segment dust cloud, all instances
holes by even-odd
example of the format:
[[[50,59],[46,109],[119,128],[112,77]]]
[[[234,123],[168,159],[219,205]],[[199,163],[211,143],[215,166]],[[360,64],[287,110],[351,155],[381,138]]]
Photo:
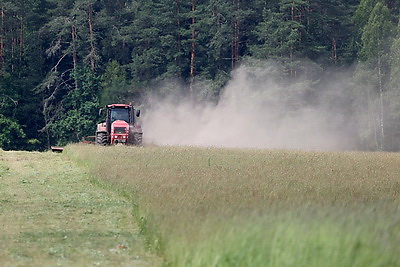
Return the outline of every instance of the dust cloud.
[[[217,104],[193,104],[175,97],[168,99],[162,99],[151,97],[147,100],[148,106],[143,112],[142,124],[144,132],[144,142],[159,145],[174,145],[220,147],[276,149],[319,150],[331,151],[350,150],[354,147],[351,131],[351,120],[348,114],[349,106],[349,98],[346,91],[348,86],[347,81],[342,74],[329,81],[319,81],[320,85],[315,85],[316,77],[322,71],[316,68],[308,67],[303,79],[292,84],[282,77],[282,69],[279,65],[269,62],[253,64],[244,64],[233,73],[232,77],[223,90]],[[196,92],[200,94],[207,89],[203,83],[201,88],[196,88]]]

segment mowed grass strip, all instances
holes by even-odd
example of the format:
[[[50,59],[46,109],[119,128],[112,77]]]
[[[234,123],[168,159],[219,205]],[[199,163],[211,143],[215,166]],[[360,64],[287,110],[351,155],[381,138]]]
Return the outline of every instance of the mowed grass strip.
[[[143,241],[139,234],[139,230],[132,215],[132,207],[129,201],[115,193],[94,185],[90,181],[90,176],[61,154],[52,153],[24,152],[6,152],[0,150],[0,266],[90,266],[94,265],[109,266],[158,266],[160,262],[158,258],[147,252]]]
[[[393,153],[272,151],[183,147],[105,147],[78,145],[66,148],[68,156],[86,167],[99,180],[123,191],[135,200],[143,233],[147,235],[149,244],[159,249],[169,266],[399,266],[400,226],[400,154]]]

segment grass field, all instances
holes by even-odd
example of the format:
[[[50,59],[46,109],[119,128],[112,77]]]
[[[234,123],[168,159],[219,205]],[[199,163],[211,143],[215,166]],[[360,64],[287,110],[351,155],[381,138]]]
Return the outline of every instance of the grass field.
[[[169,266],[400,266],[400,226],[400,154],[390,153],[276,151],[178,147],[104,147],[80,145],[66,147],[65,155],[88,170],[99,183],[124,195],[135,202],[135,214],[142,232],[146,237],[149,246],[157,250]]]
[[[0,266],[160,266],[160,260],[145,249],[145,242],[139,233],[139,229],[132,216],[132,207],[129,201],[116,193],[100,187],[90,182],[90,176],[63,155],[49,152],[45,153],[31,152],[5,152],[0,150]]]

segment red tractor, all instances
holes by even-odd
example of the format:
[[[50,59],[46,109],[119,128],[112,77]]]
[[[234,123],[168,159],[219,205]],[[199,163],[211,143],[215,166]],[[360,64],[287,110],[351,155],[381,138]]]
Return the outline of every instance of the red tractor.
[[[129,105],[125,104],[116,104],[106,105],[105,109],[106,113],[106,121],[97,125],[96,136],[96,143],[100,145],[121,144],[142,145],[142,134],[143,134],[141,126],[137,123],[136,118],[140,116],[140,110],[136,110],[131,103]],[[100,109],[99,114],[100,116],[104,109]]]

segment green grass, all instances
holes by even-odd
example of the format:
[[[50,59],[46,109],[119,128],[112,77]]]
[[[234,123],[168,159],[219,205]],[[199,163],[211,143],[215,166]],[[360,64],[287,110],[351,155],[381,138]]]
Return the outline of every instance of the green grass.
[[[300,219],[292,214],[284,217],[279,221],[271,222],[266,218],[258,218],[239,224],[225,224],[222,229],[216,229],[215,233],[202,242],[189,243],[189,239],[179,244],[174,240],[174,249],[168,252],[170,256],[174,256],[172,261],[174,266],[391,266],[395,266],[396,262],[391,259],[391,255],[373,242],[373,236],[360,229],[356,232],[348,228],[343,228],[343,223],[339,225],[329,219],[314,217],[314,221],[310,222],[305,219]]]
[[[159,259],[145,249],[145,243],[139,233],[139,229],[133,220],[131,204],[128,200],[109,190],[101,188],[90,183],[90,176],[61,154],[54,153],[22,152],[5,152],[0,150],[0,220],[2,228],[0,232],[0,266],[90,266],[94,265],[109,266],[159,266]]]
[[[69,157],[84,166],[101,182],[118,189],[135,201],[136,205],[135,211],[143,233],[147,236],[149,246],[158,249],[165,260],[165,265],[176,266],[395,266],[400,265],[398,250],[400,246],[400,154],[390,153],[274,151],[179,147],[104,147],[81,145],[68,146],[65,151]]]

